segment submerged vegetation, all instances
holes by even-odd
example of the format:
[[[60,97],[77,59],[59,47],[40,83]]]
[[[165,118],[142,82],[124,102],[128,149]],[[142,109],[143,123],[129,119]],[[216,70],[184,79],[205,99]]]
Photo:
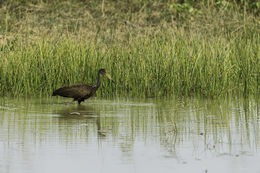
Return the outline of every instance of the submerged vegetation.
[[[198,2],[192,1],[162,1],[158,0],[154,1],[145,0],[141,1],[114,1],[110,0],[94,1],[40,1],[35,0],[21,1],[14,0],[0,4],[0,29],[1,33],[0,38],[0,95],[50,95],[52,91],[61,86],[79,83],[95,83],[97,79],[96,71],[104,67],[116,82],[115,86],[109,82],[103,82],[98,95],[107,96],[129,96],[148,97],[182,95],[200,95],[210,97],[214,97],[237,94],[247,95],[260,93],[260,21],[259,13],[260,3],[248,1],[229,1],[207,0]]]

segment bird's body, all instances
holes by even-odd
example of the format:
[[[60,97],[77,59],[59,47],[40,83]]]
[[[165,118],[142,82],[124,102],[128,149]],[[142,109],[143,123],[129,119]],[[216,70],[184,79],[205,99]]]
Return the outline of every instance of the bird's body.
[[[100,69],[98,73],[98,79],[96,85],[91,85],[83,84],[67,86],[63,87],[58,89],[53,92],[52,96],[59,96],[73,98],[74,100],[72,101],[78,101],[78,105],[79,104],[86,99],[87,99],[95,94],[100,85],[100,78],[102,74],[105,74],[108,78],[114,82],[111,78],[106,72],[105,69]]]
[[[98,88],[93,86],[81,84],[77,85],[67,86],[57,89],[56,91],[54,91],[52,96],[56,96],[58,95],[64,97],[74,98],[74,101],[78,101],[79,104],[86,99],[87,99],[95,94],[95,93]]]

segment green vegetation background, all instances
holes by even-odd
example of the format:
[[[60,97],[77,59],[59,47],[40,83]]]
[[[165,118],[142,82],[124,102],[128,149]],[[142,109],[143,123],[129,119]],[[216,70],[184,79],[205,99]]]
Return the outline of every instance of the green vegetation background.
[[[105,68],[116,81],[115,85],[104,79],[97,95],[106,97],[115,96],[144,97],[171,96],[183,96],[197,95],[209,97],[215,97],[242,94],[246,96],[260,94],[260,2],[252,0],[204,0],[200,1],[190,0],[127,0],[123,1],[115,0],[91,0],[87,1],[79,0],[22,0],[0,1],[0,95],[22,96],[51,95],[53,90],[64,85],[83,83],[92,84],[96,82],[98,68]]]

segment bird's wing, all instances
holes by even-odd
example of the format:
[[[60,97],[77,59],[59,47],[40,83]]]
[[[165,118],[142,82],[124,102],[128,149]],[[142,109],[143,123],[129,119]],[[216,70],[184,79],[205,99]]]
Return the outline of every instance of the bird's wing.
[[[80,98],[87,95],[91,94],[91,93],[93,89],[93,87],[88,85],[71,85],[73,86],[68,86],[60,88],[53,92],[53,96],[58,95],[65,97],[76,98]]]

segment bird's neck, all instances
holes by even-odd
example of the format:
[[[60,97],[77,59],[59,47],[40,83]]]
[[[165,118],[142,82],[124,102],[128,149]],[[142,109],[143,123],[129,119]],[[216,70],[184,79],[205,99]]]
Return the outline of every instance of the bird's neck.
[[[99,72],[98,75],[96,86],[95,84],[94,87],[98,88],[100,86],[101,80],[101,74]]]

